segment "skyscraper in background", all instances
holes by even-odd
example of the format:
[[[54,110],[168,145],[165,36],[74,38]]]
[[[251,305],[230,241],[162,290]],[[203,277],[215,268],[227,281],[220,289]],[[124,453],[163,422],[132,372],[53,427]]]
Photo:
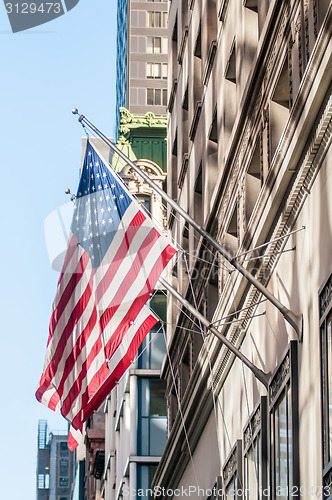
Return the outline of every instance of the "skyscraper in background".
[[[162,1],[139,3],[135,0],[117,0],[117,57],[116,68],[117,72],[116,91],[116,107],[117,111],[116,122],[116,139],[118,136],[120,121],[119,107],[126,107],[133,115],[144,115],[148,112],[152,112],[156,115],[165,115],[167,102],[167,1]]]

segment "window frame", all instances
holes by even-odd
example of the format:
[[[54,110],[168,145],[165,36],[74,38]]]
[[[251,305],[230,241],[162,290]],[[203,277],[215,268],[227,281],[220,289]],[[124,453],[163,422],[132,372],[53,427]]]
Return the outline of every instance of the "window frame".
[[[298,496],[300,484],[299,471],[299,420],[298,397],[298,340],[291,340],[287,349],[282,359],[282,361],[276,369],[269,385],[269,409],[270,431],[269,453],[270,473],[270,499],[280,498],[280,495],[276,497],[275,458],[275,437],[274,433],[275,411],[285,394],[287,399],[287,393],[289,390],[290,416],[290,426],[292,438],[291,448],[292,458],[291,468],[290,472],[292,476],[292,484],[290,489],[287,488],[287,497],[290,499]]]
[[[244,492],[247,492],[248,486],[246,480],[246,456],[253,447],[255,442],[259,437],[259,462],[260,462],[258,491],[267,492],[268,484],[267,478],[268,476],[268,456],[267,452],[268,448],[268,421],[267,400],[267,396],[261,396],[260,400],[254,409],[244,429],[243,436],[243,484]],[[245,493],[244,498],[247,499],[247,494]],[[259,493],[264,498],[265,494]]]
[[[329,364],[327,360],[328,353],[323,349],[323,340],[326,347],[327,346],[328,338],[327,325],[332,315],[332,273],[319,291],[319,327],[320,349],[320,354],[321,366],[320,370],[321,388],[321,421],[322,463],[322,484],[324,488],[323,498],[332,498],[331,492],[332,476],[332,445],[327,451],[330,460],[326,461],[326,446],[329,448],[329,442],[332,437],[332,423],[329,430],[329,411],[325,412],[325,408],[329,408],[328,385]],[[332,374],[332,363],[330,369]],[[326,436],[326,431],[329,434]]]
[[[237,440],[226,460],[223,469],[222,473],[224,486],[224,495],[226,500],[227,498],[226,490],[233,480],[237,479],[236,489],[242,493],[233,496],[234,500],[242,500],[243,484],[242,458],[242,440]]]
[[[153,446],[153,441],[151,435],[152,424],[159,420],[165,422],[165,443],[166,445],[167,429],[167,407],[165,395],[166,393],[166,381],[163,379],[155,377],[138,377],[138,413],[137,436],[137,443],[139,456],[151,456],[149,457],[159,456],[154,453]],[[164,390],[165,406],[165,415],[161,415],[151,414],[151,383],[152,379],[154,382],[159,381],[165,384]],[[144,382],[148,382],[148,400],[144,402],[144,391],[147,389],[143,387]],[[145,443],[143,438],[144,430],[148,432],[147,440]],[[148,411],[146,415],[144,405],[147,404]]]

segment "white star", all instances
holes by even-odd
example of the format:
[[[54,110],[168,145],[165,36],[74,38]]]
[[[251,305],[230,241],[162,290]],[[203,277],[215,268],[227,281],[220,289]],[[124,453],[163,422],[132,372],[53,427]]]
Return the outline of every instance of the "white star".
[[[112,223],[113,221],[113,219],[111,217],[109,220],[109,223]]]
[[[96,178],[100,179],[98,178],[100,178],[100,174],[98,172],[96,175]]]
[[[93,198],[92,202],[93,201],[95,204],[96,202],[96,198]]]
[[[98,237],[99,237],[99,232],[96,232],[95,236]]]
[[[107,178],[107,175],[105,171],[103,174],[104,179],[106,176]]]
[[[86,201],[85,205],[88,206],[89,202],[90,201]]]
[[[89,224],[90,227],[92,225],[92,221],[90,219]]]
[[[114,206],[114,210],[117,211],[118,210],[116,206]]]
[[[106,223],[106,221],[104,220],[102,220],[102,225],[105,225]]]
[[[116,196],[114,194],[112,198],[115,199],[116,199]]]
[[[100,247],[100,245],[98,243],[97,246],[98,250]]]
[[[83,240],[84,242],[88,240],[87,239],[86,237],[83,237]]]
[[[99,201],[103,202],[101,201],[103,201],[103,197],[101,196],[99,199]]]
[[[109,205],[107,209],[110,213],[111,209],[110,206]]]
[[[93,236],[93,234],[91,231],[89,234],[89,238],[90,240]]]
[[[90,161],[89,167],[92,168],[93,167],[93,163],[91,162]]]
[[[96,219],[95,224],[97,227],[98,225],[98,221]]]
[[[115,188],[115,185],[114,182],[111,186],[111,188]]]
[[[99,184],[98,189],[101,190],[102,188],[101,184],[100,186]]]
[[[97,212],[97,209],[94,209],[94,213],[96,216]]]
[[[109,195],[106,195],[106,199],[107,201],[111,198],[110,197]]]
[[[103,233],[103,236],[106,236],[107,232],[105,230]]]
[[[79,216],[77,216],[75,217],[76,221],[79,221]]]
[[[104,213],[104,210],[103,207],[100,211],[100,213]]]
[[[93,192],[95,190],[95,186],[92,186],[91,190],[92,189]]]
[[[94,179],[94,175],[92,173],[91,177],[92,181]]]
[[[93,244],[90,244],[89,248],[90,249],[88,250],[93,249]]]
[[[124,198],[124,195],[122,193],[119,198],[122,199]]]
[[[91,259],[94,260],[95,258],[94,254],[93,256],[92,254]]]
[[[92,154],[91,150],[88,154],[88,156],[91,156]]]
[[[99,162],[96,162],[95,165],[96,166],[98,167],[99,166]]]
[[[105,184],[104,185],[104,189],[107,189],[108,187],[107,183]]]

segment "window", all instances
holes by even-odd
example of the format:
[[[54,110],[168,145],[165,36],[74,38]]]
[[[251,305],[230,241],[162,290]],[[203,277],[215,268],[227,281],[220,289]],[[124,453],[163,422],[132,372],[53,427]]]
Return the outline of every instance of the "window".
[[[246,172],[245,179],[245,208],[246,222],[248,222],[253,212],[261,190],[263,178],[262,180],[261,158],[260,153],[260,140],[258,139],[254,150],[252,156],[250,163]]]
[[[162,12],[148,11],[147,14],[148,15],[147,26],[150,27],[166,28],[167,26],[167,12]]]
[[[223,469],[223,474],[225,493],[225,500],[239,500],[243,496],[239,494],[242,493],[242,441],[238,440],[226,462],[226,464]]]
[[[147,39],[147,44],[146,48],[147,53],[166,54],[167,54],[167,38],[165,37],[160,37],[148,36]]]
[[[166,384],[165,380],[141,378],[138,381],[138,399],[139,403],[138,414],[138,451],[141,456],[161,456],[163,452],[166,442],[166,428],[167,424],[166,411],[166,403],[165,396]]]
[[[38,474],[38,489],[48,489],[49,487],[49,474]]]
[[[202,59],[201,34],[201,26],[200,24],[194,47],[194,55],[193,62],[194,66],[193,71],[194,69],[193,80],[193,85],[194,99],[195,103],[201,99],[203,87],[202,82],[202,64],[201,57]]]
[[[161,325],[159,321],[148,334],[143,341],[139,349],[138,368],[147,369],[160,369],[163,362],[166,351],[165,340],[163,331],[160,329]],[[156,293],[150,302],[150,308],[164,321],[166,321],[166,296],[162,293]]]
[[[147,78],[161,79],[161,63],[155,63],[147,62]]]
[[[289,116],[290,102],[290,90],[289,83],[288,62],[286,58],[282,69],[270,103],[270,147],[271,159],[274,156]]]
[[[60,475],[59,480],[59,487],[68,487],[68,477],[61,477]]]
[[[138,490],[143,493],[148,492],[148,495],[139,495],[139,498],[145,499],[147,500],[151,498],[150,492],[147,490],[151,489],[151,485],[153,477],[157,468],[157,465],[144,465],[138,464],[137,469],[137,474]]]
[[[332,467],[332,378],[332,296],[331,292],[332,288],[332,274],[322,290],[319,297],[320,329],[321,355],[321,378],[322,400],[322,425],[323,473],[323,482],[325,487],[326,480]]]
[[[225,144],[227,144],[231,134],[235,120],[237,109],[237,102],[236,87],[237,77],[236,73],[237,69],[236,52],[236,41],[234,37],[229,54],[226,58],[228,58],[225,70],[224,93],[225,103],[226,101],[228,105],[224,106],[223,114],[224,132],[224,140]]]
[[[260,492],[267,491],[267,403],[267,397],[262,397],[259,405],[253,413],[248,424],[244,430],[244,469],[243,473],[244,477],[244,486],[245,496],[244,500],[255,500],[258,498],[268,496]]]
[[[64,451],[68,453],[69,449],[68,450],[67,442],[61,442],[60,445],[60,449],[62,453]]]
[[[157,63],[147,62],[147,71],[146,69],[147,78],[162,79],[160,78],[167,79],[167,63]]]
[[[272,498],[277,498],[280,500],[292,499],[292,493],[299,485],[299,455],[298,432],[298,403],[297,350],[297,341],[291,341],[289,349],[283,361],[277,370],[269,387],[270,407],[270,424],[271,434],[270,438],[271,458],[271,480]]]
[[[167,89],[158,89],[148,88],[147,91],[147,104],[150,105],[167,106]]]
[[[239,243],[238,216],[238,207],[237,203],[236,203],[230,220],[228,225],[225,237],[225,242],[226,246],[230,252],[232,252],[235,254],[238,248]]]

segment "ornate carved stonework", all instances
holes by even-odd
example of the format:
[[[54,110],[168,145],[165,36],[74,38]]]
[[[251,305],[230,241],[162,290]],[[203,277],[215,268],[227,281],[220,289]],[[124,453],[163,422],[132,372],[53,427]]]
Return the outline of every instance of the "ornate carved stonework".
[[[288,62],[289,82],[289,87],[290,103],[290,107],[292,107],[293,103],[293,74],[292,55],[292,50],[293,42],[291,36],[289,41],[288,48]]]
[[[322,318],[326,311],[331,307],[332,303],[332,274],[323,289],[319,297],[319,310],[320,318]]]
[[[247,427],[244,432],[244,449],[247,449],[251,444],[253,437],[256,435],[260,428],[261,424],[261,407],[259,406],[254,414],[251,419]]]
[[[288,352],[279,368],[274,377],[269,387],[269,392],[270,404],[273,404],[276,396],[280,390],[290,377],[290,352]]]
[[[318,32],[318,9],[317,0],[313,0],[313,8],[314,26],[314,32],[315,38],[317,38]]]
[[[309,2],[308,0],[304,0],[303,4],[304,6],[304,19],[305,27],[304,25],[305,35],[305,45],[306,59],[308,62],[310,54],[309,39]]]
[[[135,116],[130,113],[126,108],[121,107],[119,108],[121,116],[119,132],[121,136],[125,136],[129,133],[131,129],[144,126],[148,127],[167,128],[167,117],[157,117],[151,112],[146,113],[145,116]]]
[[[228,461],[225,466],[223,471],[224,483],[227,484],[236,473],[237,469],[237,447],[236,445]]]
[[[278,51],[281,44],[284,44],[284,37],[287,23],[289,22],[290,5],[290,1],[286,0],[284,3],[283,8],[276,35],[275,36],[273,45],[266,64],[266,71],[264,77],[264,88],[268,88],[268,82],[270,78],[272,71],[275,66],[275,62]]]

